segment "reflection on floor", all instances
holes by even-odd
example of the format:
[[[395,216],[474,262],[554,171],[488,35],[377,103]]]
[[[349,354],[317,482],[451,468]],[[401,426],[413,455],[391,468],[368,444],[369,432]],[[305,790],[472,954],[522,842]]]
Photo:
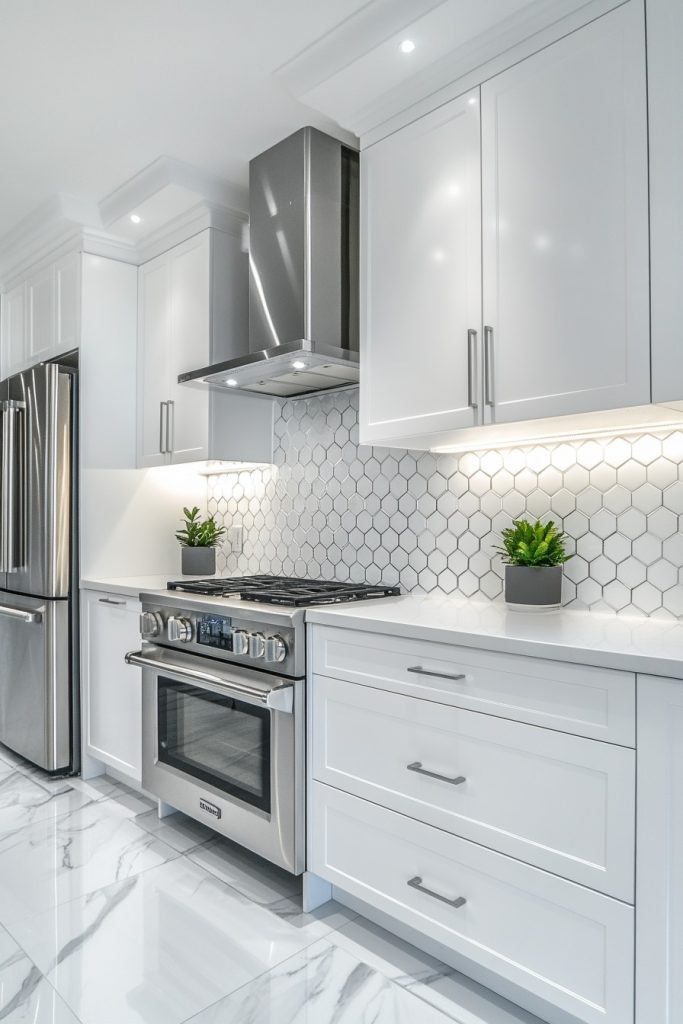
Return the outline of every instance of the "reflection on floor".
[[[301,912],[300,883],[180,814],[159,821],[154,804],[111,779],[53,781],[0,746],[0,1023],[14,1024],[310,1024],[534,1024],[537,1019],[489,996],[462,976],[333,903],[310,915]]]

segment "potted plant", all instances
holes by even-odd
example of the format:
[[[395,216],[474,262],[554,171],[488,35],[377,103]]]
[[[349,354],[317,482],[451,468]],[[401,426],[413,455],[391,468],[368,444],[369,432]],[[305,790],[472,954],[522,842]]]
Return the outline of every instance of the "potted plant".
[[[540,609],[561,607],[563,566],[570,557],[565,551],[566,535],[551,521],[543,524],[538,520],[534,523],[524,520],[515,520],[510,528],[503,530],[502,535],[503,546],[498,548],[505,564],[505,600],[509,604],[527,609]]]
[[[215,573],[216,556],[215,549],[220,539],[226,532],[225,527],[218,527],[213,516],[202,519],[199,507],[193,507],[192,509],[184,508],[184,528],[176,533],[176,537],[181,544],[182,560],[182,574],[187,575],[211,575]]]

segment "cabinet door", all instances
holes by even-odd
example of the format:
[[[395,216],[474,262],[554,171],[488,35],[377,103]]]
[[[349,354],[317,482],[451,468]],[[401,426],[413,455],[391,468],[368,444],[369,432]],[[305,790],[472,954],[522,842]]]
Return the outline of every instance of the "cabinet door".
[[[54,265],[50,265],[32,276],[27,283],[27,359],[29,363],[34,363],[51,357],[54,353],[56,333],[55,324],[55,282]]]
[[[645,52],[642,5],[633,0],[487,82],[482,88],[482,159],[484,324],[491,328],[487,421],[506,422],[644,404],[650,402],[647,151]]]
[[[23,283],[1,296],[1,374],[3,378],[11,375],[25,365],[27,360],[26,345],[26,289]]]
[[[478,351],[481,319],[479,90],[452,102],[362,152],[362,322],[360,406],[361,440],[366,443],[420,436],[478,423]]]
[[[55,326],[56,334],[55,344],[57,352],[65,352],[78,347],[80,342],[80,301],[81,297],[80,280],[80,269],[81,257],[79,253],[72,253],[58,262],[55,267],[56,318]]]
[[[176,380],[179,374],[210,363],[211,309],[210,278],[210,233],[207,229],[168,253],[171,297],[171,338],[169,396],[171,403],[169,447],[172,451],[171,459],[173,463],[192,462],[209,458],[209,390],[204,386],[179,385]]]
[[[168,408],[171,353],[170,348],[171,302],[168,258],[165,254],[139,267],[138,383],[138,467],[145,467],[163,465],[169,462],[168,426],[169,414]]]
[[[125,664],[124,657],[126,652],[139,647],[139,602],[124,596],[91,592],[83,592],[83,659],[84,741],[87,753],[141,782],[141,669]]]
[[[679,1024],[683,1019],[683,681],[638,676],[637,870],[636,891],[637,911],[636,954],[636,1024]]]

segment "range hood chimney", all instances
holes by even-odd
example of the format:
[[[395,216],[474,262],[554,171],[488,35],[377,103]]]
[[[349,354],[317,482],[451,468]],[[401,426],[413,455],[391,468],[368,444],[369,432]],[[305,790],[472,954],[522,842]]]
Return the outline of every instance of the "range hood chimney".
[[[200,381],[223,388],[280,397],[302,397],[358,384],[358,276],[358,230],[359,155],[336,139],[307,126],[250,161],[249,354],[179,376],[179,382]]]

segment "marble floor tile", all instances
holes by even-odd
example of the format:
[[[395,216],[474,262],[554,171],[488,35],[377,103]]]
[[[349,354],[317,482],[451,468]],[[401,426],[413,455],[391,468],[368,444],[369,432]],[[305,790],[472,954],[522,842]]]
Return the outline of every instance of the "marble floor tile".
[[[322,941],[309,948],[192,1018],[191,1024],[311,1024],[453,1024],[444,1014],[395,984],[383,975],[339,948]]]
[[[6,924],[17,918],[37,913],[163,864],[179,856],[178,852],[138,826],[114,800],[105,799],[61,816],[38,821],[19,829],[0,833],[0,921]]]
[[[360,916],[332,934],[326,940],[357,959],[369,965],[403,988],[429,1003],[460,1024],[544,1024],[538,1018],[474,982],[459,972]]]
[[[79,1024],[78,1020],[35,966],[4,929],[0,928],[0,1020],[5,1024]]]
[[[160,819],[156,808],[137,815],[134,819],[136,825],[163,841],[180,853],[187,853],[204,844],[214,841],[216,833],[201,823],[194,820],[179,812],[168,817]]]
[[[86,793],[70,787],[63,791],[59,790],[51,792],[15,768],[10,774],[0,777],[0,834],[20,828],[38,821],[49,819],[79,809],[92,801]]]
[[[10,924],[13,936],[84,1024],[177,1024],[330,933],[330,924],[324,915],[278,916],[255,904],[185,857],[44,912]]]
[[[295,896],[301,892],[301,879],[294,876],[222,837],[218,837],[190,854],[190,859],[210,872],[260,905],[269,906],[278,901]]]

